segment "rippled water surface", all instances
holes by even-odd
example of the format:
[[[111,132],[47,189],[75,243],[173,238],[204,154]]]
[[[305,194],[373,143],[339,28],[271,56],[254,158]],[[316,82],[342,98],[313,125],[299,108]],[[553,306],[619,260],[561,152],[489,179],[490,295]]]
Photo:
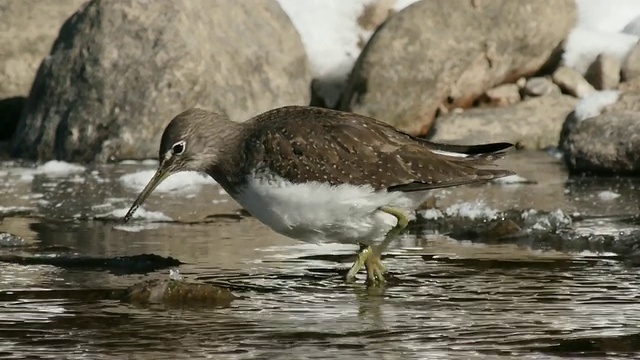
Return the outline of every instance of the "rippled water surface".
[[[508,358],[523,359],[591,357],[636,358],[640,348],[640,278],[634,233],[639,227],[637,181],[626,179],[568,179],[558,162],[544,154],[516,154],[504,163],[534,183],[486,185],[438,192],[436,204],[444,216],[432,221],[456,233],[457,216],[481,224],[501,210],[558,212],[571,219],[570,236],[563,234],[553,247],[523,242],[522,233],[516,240],[478,241],[416,225],[393,246],[383,261],[394,275],[387,287],[366,287],[362,273],[356,284],[344,284],[341,278],[354,259],[355,246],[303,244],[275,234],[247,215],[214,184],[203,178],[192,177],[175,180],[153,195],[133,224],[122,225],[120,219],[155,165],[134,163],[85,168],[30,168],[6,161],[0,168],[0,232],[18,236],[0,238],[0,358],[95,359],[241,359],[248,358],[475,359]],[[100,296],[101,292],[122,289],[145,280],[169,278],[169,269],[177,268],[186,280],[229,287],[238,298],[227,306],[141,306]],[[74,259],[115,259],[149,253],[182,261],[178,267],[110,266],[108,262],[78,263]],[[593,244],[614,244],[621,235],[630,243],[617,253],[593,251]],[[467,210],[454,214],[463,204]]]

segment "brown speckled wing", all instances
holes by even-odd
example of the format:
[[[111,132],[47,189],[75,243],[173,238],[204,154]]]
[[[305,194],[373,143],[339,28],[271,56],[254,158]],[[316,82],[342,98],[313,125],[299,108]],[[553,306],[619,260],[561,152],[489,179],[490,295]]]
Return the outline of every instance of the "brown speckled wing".
[[[485,181],[512,174],[510,171],[494,169],[479,169],[474,166],[484,165],[501,156],[503,151],[510,144],[492,144],[473,146],[439,145],[401,133],[387,124],[359,115],[309,107],[286,107],[270,111],[250,121],[254,122],[246,149],[248,158],[252,159],[250,166],[255,169],[274,173],[295,183],[311,181],[327,182],[333,185],[345,184],[362,185],[368,184],[377,189],[387,189],[391,191],[419,191]],[[436,154],[432,150],[470,153],[468,157],[454,157],[443,154]]]

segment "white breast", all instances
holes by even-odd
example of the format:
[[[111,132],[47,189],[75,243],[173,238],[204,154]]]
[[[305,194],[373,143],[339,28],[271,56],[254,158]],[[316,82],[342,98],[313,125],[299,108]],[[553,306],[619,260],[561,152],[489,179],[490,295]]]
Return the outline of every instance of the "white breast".
[[[289,237],[307,242],[370,243],[381,239],[396,223],[396,218],[377,209],[382,206],[391,206],[409,210],[415,209],[424,199],[424,194],[415,194],[411,196],[398,192],[375,191],[369,186],[342,185],[334,186],[317,182],[301,184],[294,184],[280,177],[270,176],[267,181],[265,177],[250,179],[244,188],[234,197],[237,202],[259,220],[277,232]]]

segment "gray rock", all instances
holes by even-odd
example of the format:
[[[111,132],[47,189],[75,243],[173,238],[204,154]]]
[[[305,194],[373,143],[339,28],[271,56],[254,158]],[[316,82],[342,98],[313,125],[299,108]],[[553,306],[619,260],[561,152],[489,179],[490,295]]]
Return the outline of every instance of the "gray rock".
[[[76,11],[86,0],[63,0],[49,1],[27,0],[1,0],[0,5],[0,65],[0,99],[19,96],[27,96],[40,62],[48,53],[64,21]]]
[[[24,103],[31,87],[39,64],[48,53],[64,21],[87,0],[70,0],[48,1],[26,0],[1,0],[0,5],[0,58],[0,141],[8,141],[13,135],[17,126]],[[7,147],[2,145],[0,153],[4,153]]]
[[[468,107],[489,88],[498,84],[516,81],[519,77],[533,74],[549,60],[574,25],[576,17],[575,0],[552,1],[548,0],[523,3],[517,1],[497,0],[493,1],[419,1],[407,7],[387,20],[374,34],[361,54],[350,76],[340,108],[376,117],[412,133],[425,133],[429,130],[439,105],[446,102],[449,109]]]
[[[517,84],[503,84],[488,90],[485,93],[485,97],[488,103],[492,105],[498,107],[511,105],[517,103],[521,100],[520,89]]]
[[[565,161],[571,173],[587,173],[601,175],[611,175],[615,174],[628,175],[640,175],[640,113],[634,112],[607,112],[595,117],[580,121],[570,118],[565,126],[571,127],[570,131],[562,131],[565,133],[561,141],[563,148]]]
[[[581,98],[597,90],[581,75],[581,74],[569,67],[561,66],[552,74],[553,81],[565,92],[571,95]]]
[[[132,158],[156,158],[160,134],[169,120],[184,109],[195,106],[226,112],[232,119],[240,121],[262,111],[286,104],[307,104],[309,100],[311,74],[303,45],[297,32],[276,0],[254,2],[218,0],[213,7],[208,0],[176,1],[166,0],[146,1],[124,0],[120,1],[92,0],[64,24],[49,56],[41,65],[20,121],[13,144],[12,155],[43,160],[54,159],[79,162],[96,161],[101,162]]]
[[[638,42],[633,48],[628,55],[624,62],[622,69],[622,77],[623,81],[630,81],[636,79],[640,77],[640,42]]]
[[[589,67],[584,78],[598,90],[607,90],[614,89],[618,86],[620,82],[621,64],[618,58],[602,53],[597,56],[595,61]]]
[[[542,96],[553,94],[560,94],[561,92],[560,88],[555,84],[547,77],[534,77],[527,79],[523,92],[525,96],[537,97]]]
[[[496,108],[473,109],[460,113],[452,113],[438,118],[435,125],[434,134],[431,140],[444,142],[461,143],[477,143],[507,141],[519,144],[527,148],[540,149],[557,145],[563,122],[576,105],[578,99],[565,95],[530,98],[510,107]]]

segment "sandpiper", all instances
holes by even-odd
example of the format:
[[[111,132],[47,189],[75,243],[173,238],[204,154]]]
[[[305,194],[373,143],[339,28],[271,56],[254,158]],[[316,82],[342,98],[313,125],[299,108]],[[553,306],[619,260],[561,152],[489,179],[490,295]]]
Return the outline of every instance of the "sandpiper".
[[[231,121],[226,115],[199,109],[189,109],[174,117],[164,130],[159,149],[159,165],[157,171],[133,204],[124,219],[125,223],[157,186],[169,175],[182,171],[198,171],[208,174],[223,187],[228,194],[257,219],[275,231],[291,238],[313,243],[336,242],[361,245],[358,257],[346,276],[346,281],[353,281],[360,268],[366,267],[368,280],[375,283],[384,282],[385,269],[380,260],[381,255],[408,223],[412,212],[426,200],[429,190],[487,181],[514,174],[507,170],[483,167],[502,157],[513,144],[499,143],[466,146],[434,143],[402,132],[387,124],[372,118],[357,114],[307,106],[287,106],[265,112],[241,123]]]

